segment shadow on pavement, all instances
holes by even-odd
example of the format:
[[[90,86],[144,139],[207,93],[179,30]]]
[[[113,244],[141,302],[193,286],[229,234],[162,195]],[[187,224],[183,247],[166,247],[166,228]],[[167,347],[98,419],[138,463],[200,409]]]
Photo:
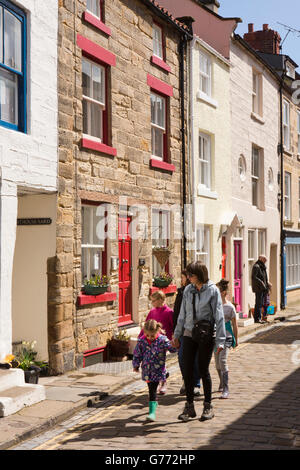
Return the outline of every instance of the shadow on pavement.
[[[248,343],[273,344],[292,344],[296,336],[300,341],[300,322],[298,321],[290,325],[285,323],[285,326],[279,324],[270,330],[265,332],[263,331],[258,334],[244,343]],[[280,334],[282,330],[284,334]],[[287,319],[286,323],[290,322]]]

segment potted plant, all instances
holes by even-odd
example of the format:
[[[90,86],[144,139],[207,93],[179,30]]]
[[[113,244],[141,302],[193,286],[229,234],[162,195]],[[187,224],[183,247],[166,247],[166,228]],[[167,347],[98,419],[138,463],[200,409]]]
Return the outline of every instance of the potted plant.
[[[39,376],[42,369],[39,365],[46,364],[34,360],[37,354],[37,353],[34,349],[36,341],[29,342],[23,341],[22,344],[21,350],[17,353],[16,358],[17,363],[18,363],[17,367],[22,369],[24,371],[25,381],[27,383],[37,384],[38,382]]]
[[[112,337],[109,342],[109,344],[110,356],[116,358],[121,358],[125,357],[128,353],[129,349],[129,345],[130,337],[126,330],[122,329],[120,330],[115,330],[115,331]]]
[[[86,295],[99,295],[104,293],[107,292],[109,285],[109,280],[110,280],[109,276],[105,275],[95,275],[90,279],[85,281],[84,285],[83,290]]]
[[[159,288],[166,287],[170,285],[174,278],[174,276],[170,274],[165,272],[161,272],[159,275],[154,277],[154,286],[159,287]]]

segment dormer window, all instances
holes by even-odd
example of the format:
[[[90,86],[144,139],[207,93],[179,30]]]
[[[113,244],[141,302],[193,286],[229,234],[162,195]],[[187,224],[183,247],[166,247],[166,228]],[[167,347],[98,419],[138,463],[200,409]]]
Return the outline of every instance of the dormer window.
[[[295,79],[295,69],[291,64],[287,63],[286,64],[286,75],[290,78]]]

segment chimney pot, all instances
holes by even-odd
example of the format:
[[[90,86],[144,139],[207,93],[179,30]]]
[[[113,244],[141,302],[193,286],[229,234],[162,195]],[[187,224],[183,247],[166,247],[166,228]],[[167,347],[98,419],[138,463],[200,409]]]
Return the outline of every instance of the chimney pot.
[[[269,25],[267,24],[263,24],[263,30],[265,31],[269,29]]]
[[[254,25],[255,24],[251,23],[249,24],[248,25],[248,31],[249,33],[254,31]]]

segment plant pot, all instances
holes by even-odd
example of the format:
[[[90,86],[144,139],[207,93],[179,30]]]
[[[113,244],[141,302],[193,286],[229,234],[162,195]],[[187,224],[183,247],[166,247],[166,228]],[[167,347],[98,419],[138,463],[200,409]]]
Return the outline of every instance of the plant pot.
[[[129,350],[129,341],[125,341],[119,340],[112,338],[109,343],[110,355],[110,356],[114,357],[118,357],[121,358],[127,355]]]
[[[42,369],[36,366],[30,366],[30,368],[29,369],[24,371],[25,381],[25,383],[38,384],[38,381],[41,370]]]
[[[166,287],[170,285],[172,281],[170,279],[169,281],[162,279],[158,278],[154,278],[154,286],[164,288],[162,287]]]
[[[99,286],[85,285],[83,289],[84,293],[87,295],[98,295],[103,294],[108,291],[108,286]]]

